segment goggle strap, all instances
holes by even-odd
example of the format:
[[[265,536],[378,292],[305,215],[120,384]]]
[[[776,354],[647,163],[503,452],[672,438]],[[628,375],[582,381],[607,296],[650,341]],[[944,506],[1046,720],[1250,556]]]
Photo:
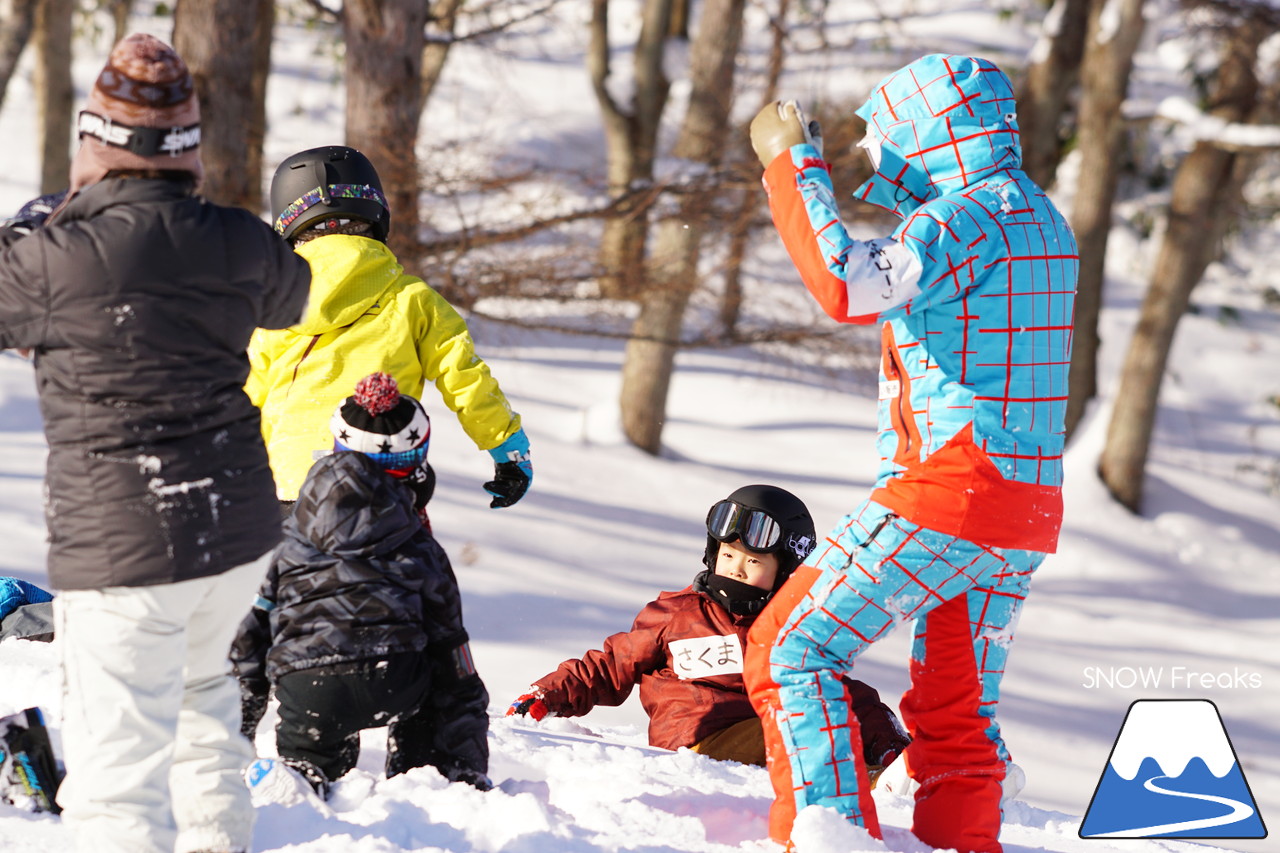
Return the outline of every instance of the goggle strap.
[[[309,209],[317,204],[334,205],[333,198],[363,199],[376,202],[384,208],[388,207],[385,197],[376,187],[366,184],[322,184],[305,193],[285,207],[274,223],[275,230],[281,234],[297,219]]]
[[[122,149],[141,157],[153,157],[163,154],[174,158],[199,147],[201,139],[200,123],[165,128],[139,127],[128,125],[84,109],[77,116],[77,132],[79,137],[90,136],[111,147]]]

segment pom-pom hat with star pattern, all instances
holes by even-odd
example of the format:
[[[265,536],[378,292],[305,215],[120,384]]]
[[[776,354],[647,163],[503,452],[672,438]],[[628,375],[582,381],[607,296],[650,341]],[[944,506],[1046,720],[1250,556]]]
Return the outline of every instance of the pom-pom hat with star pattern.
[[[400,393],[394,378],[385,373],[374,373],[360,380],[353,395],[345,399],[333,413],[329,424],[335,440],[335,450],[362,452],[388,471],[405,471],[421,465],[425,461],[430,435],[430,419],[419,401],[413,397]]]

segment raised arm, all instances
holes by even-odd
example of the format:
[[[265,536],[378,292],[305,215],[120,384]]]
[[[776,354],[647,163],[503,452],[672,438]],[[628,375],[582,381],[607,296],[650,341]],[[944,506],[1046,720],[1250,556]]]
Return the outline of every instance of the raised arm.
[[[883,313],[904,307],[920,294],[920,263],[912,252],[890,237],[866,241],[852,239],[841,220],[827,162],[822,157],[820,133],[816,133],[816,122],[807,122],[794,102],[768,104],[751,124],[752,143],[765,168],[764,182],[775,226],[803,282],[825,312],[839,322],[867,324],[879,321]]]

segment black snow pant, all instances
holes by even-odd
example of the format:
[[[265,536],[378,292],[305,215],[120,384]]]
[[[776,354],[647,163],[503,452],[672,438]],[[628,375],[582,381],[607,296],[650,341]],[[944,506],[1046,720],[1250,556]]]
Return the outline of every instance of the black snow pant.
[[[451,781],[488,773],[488,693],[481,679],[473,670],[465,638],[440,653],[400,653],[356,662],[298,670],[280,677],[276,685],[280,720],[276,729],[277,752],[282,758],[303,759],[318,767],[330,781],[335,781],[357,766],[360,730],[387,726],[388,735],[385,771],[387,778],[417,767],[433,766]]]

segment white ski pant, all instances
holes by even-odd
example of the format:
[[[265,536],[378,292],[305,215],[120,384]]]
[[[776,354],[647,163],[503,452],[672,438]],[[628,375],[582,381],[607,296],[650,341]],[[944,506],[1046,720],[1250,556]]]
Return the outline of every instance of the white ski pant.
[[[161,585],[64,591],[55,598],[55,632],[61,655],[64,681],[62,743],[67,775],[57,797],[65,824],[73,830],[78,853],[184,853],[197,850],[234,851],[250,849],[254,814],[242,773],[254,756],[252,745],[240,734],[240,697],[228,660],[229,646],[265,575],[271,553],[217,576]]]

